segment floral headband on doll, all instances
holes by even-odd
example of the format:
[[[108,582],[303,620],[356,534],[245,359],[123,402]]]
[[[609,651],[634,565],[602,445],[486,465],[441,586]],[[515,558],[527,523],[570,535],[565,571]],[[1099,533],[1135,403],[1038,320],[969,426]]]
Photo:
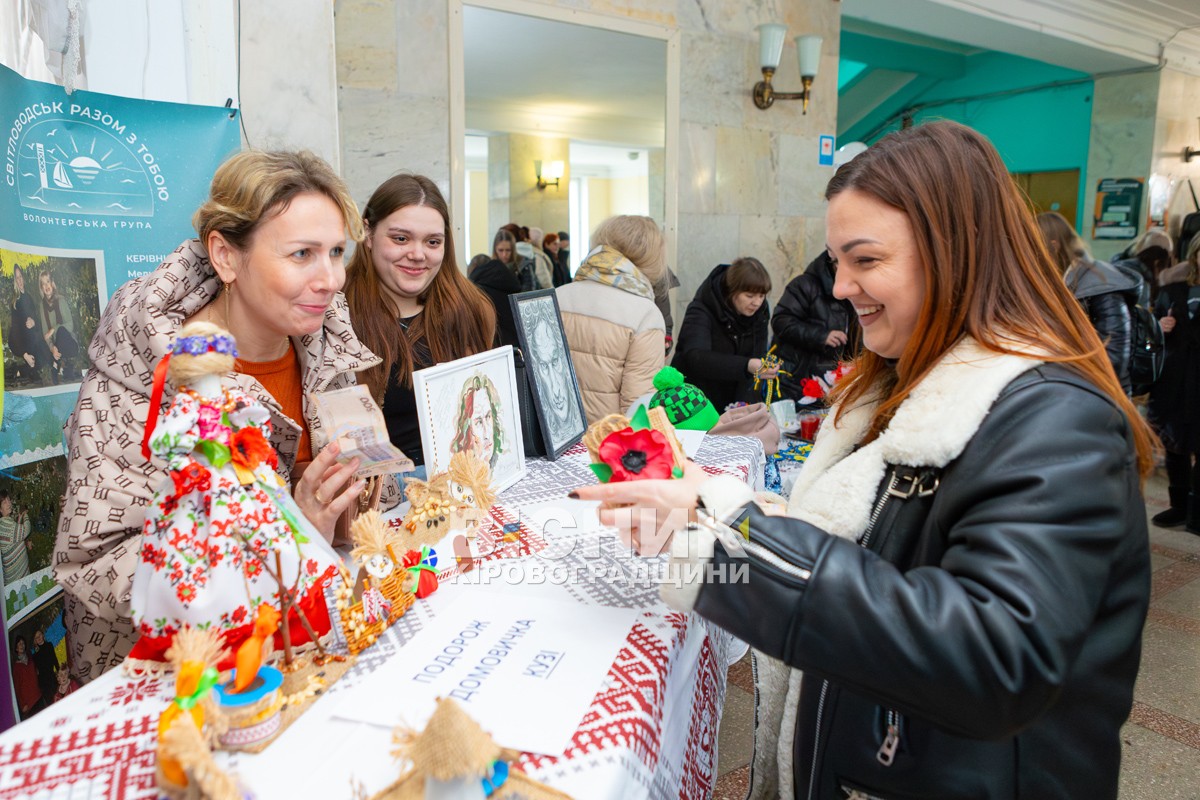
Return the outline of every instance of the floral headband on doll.
[[[202,356],[210,352],[237,358],[237,350],[234,338],[228,334],[210,334],[179,337],[155,367],[149,408],[142,445],[142,454],[148,462],[151,457],[149,443],[157,424],[170,358],[175,355]]]

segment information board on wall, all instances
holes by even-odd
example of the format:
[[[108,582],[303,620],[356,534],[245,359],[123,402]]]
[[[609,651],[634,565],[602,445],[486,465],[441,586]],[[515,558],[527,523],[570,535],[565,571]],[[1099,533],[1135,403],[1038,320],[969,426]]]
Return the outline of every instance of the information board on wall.
[[[1137,236],[1144,189],[1144,180],[1139,178],[1107,179],[1098,181],[1092,235],[1092,239],[1132,239]]]

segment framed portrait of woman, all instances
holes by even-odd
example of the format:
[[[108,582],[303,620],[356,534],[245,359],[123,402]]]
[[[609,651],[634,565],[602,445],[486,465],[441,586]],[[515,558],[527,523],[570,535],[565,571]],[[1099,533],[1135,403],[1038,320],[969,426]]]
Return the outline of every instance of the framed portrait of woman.
[[[554,460],[568,448],[580,440],[587,429],[581,394],[566,339],[554,289],[510,295],[519,344],[525,357],[526,368],[547,459]]]
[[[489,463],[491,470],[491,486],[500,492],[525,475],[524,451],[520,424],[519,399],[512,348],[508,345],[482,353],[413,372],[414,387],[426,467],[430,476],[448,469],[451,456],[458,452],[471,452]]]

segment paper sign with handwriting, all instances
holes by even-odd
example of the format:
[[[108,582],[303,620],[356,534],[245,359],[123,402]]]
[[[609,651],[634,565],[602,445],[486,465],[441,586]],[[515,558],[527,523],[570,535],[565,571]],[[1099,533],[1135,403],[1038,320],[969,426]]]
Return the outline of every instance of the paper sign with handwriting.
[[[331,441],[335,441],[340,445],[339,463],[347,463],[356,457],[361,461],[355,477],[364,478],[384,474],[406,472],[414,470],[413,462],[389,440],[382,411],[374,401],[365,385],[357,385],[338,390],[310,393],[310,398]]]
[[[338,717],[389,727],[402,722],[420,731],[433,711],[436,697],[452,697],[503,747],[558,756],[564,751],[602,684],[640,611],[578,604],[565,598],[550,604],[543,598],[475,590],[462,593],[366,680],[339,696]]]

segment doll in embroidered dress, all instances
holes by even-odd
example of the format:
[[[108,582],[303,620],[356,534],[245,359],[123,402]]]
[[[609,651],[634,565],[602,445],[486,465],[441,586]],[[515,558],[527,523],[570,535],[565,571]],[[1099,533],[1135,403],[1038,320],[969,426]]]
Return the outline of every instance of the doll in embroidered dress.
[[[174,634],[185,624],[214,627],[231,650],[253,633],[254,610],[263,602],[279,607],[280,580],[288,588],[318,637],[331,628],[322,589],[337,571],[338,557],[295,504],[285,483],[274,471],[278,457],[269,442],[269,412],[253,398],[236,389],[223,386],[221,376],[233,369],[236,352],[232,336],[212,323],[194,322],[184,327],[170,354],[156,372],[156,386],[161,385],[163,372],[177,392],[158,423],[148,422],[144,450],[167,462],[169,477],[153,496],[146,515],[139,558],[131,593],[132,615],[139,637],[130,658],[160,660]],[[309,640],[294,610],[288,622],[293,643]],[[160,406],[152,395],[152,413]]]

